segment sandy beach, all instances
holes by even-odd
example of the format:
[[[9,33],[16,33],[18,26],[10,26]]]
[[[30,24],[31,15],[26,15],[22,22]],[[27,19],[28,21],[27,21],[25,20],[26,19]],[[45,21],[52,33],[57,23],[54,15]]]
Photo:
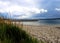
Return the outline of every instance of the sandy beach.
[[[46,42],[47,43],[60,43],[60,25],[35,25],[38,23],[33,22],[36,24],[31,23],[32,25],[23,24],[20,22],[11,22],[11,24],[15,25],[21,28],[25,31],[31,36],[38,39],[38,40],[42,40]],[[7,22],[6,21],[6,23],[7,23]],[[10,22],[9,21],[9,23],[10,23]]]
[[[31,36],[38,39],[38,40],[42,40],[46,42],[47,43],[60,43],[60,25],[32,25],[22,24],[16,23],[15,25],[21,28],[25,31]]]
[[[42,25],[23,25],[23,30],[24,30],[30,35],[33,37],[38,39],[39,41],[40,39],[48,43],[48,42],[52,43],[50,42],[54,43],[58,43],[59,42],[60,43],[60,27],[58,26],[54,26]]]

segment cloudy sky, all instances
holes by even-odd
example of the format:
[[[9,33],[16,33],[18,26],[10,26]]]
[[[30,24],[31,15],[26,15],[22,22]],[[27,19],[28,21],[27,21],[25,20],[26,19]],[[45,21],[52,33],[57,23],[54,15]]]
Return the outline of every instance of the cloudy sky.
[[[60,0],[0,0],[0,17],[1,17],[5,16],[3,17],[7,18],[20,19],[27,19],[40,18],[59,18],[60,16]]]

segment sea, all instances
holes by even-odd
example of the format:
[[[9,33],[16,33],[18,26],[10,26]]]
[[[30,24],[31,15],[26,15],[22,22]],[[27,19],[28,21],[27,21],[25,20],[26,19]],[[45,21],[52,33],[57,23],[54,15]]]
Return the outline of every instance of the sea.
[[[57,20],[44,20],[32,21],[23,21],[22,23],[26,25],[60,25],[60,20],[59,19]]]

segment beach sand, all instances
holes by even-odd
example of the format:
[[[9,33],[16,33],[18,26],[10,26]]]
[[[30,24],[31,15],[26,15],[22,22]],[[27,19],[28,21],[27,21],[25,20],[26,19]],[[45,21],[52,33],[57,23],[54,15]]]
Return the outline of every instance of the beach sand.
[[[39,41],[42,40],[47,43],[60,43],[60,25],[31,25],[19,24],[19,23],[15,25],[21,28],[25,31],[31,36],[38,39]]]
[[[51,42],[54,43],[58,43],[59,42],[60,43],[60,27],[58,26],[54,26],[42,25],[23,25],[23,30],[24,30],[30,35],[33,37],[39,39],[37,40],[42,40],[48,43],[48,42],[51,43]]]

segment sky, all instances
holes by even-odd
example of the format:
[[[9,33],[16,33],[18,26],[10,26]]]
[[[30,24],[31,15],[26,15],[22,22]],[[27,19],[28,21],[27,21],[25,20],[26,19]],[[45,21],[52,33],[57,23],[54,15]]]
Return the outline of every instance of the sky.
[[[41,18],[43,19],[48,18],[59,18],[60,16],[60,0],[0,0],[0,17],[8,18],[17,19],[28,19]]]

